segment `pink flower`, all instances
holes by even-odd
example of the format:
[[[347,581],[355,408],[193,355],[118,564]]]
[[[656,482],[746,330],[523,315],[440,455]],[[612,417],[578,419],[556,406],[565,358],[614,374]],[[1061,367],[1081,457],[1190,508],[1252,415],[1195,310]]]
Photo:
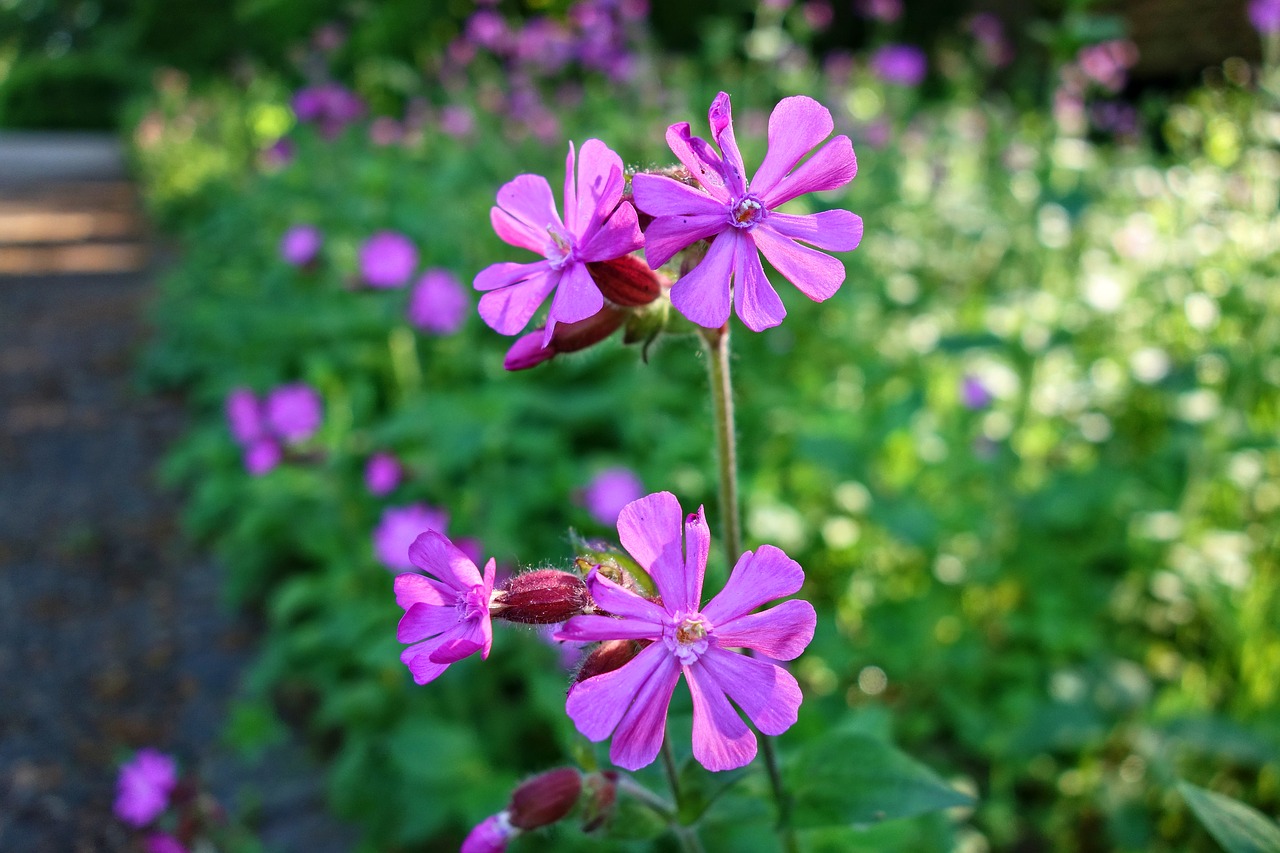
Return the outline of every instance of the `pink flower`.
[[[175,837],[169,834],[157,832],[147,836],[144,841],[144,848],[147,853],[188,853],[187,848]]]
[[[1269,35],[1280,33],[1280,0],[1251,0],[1248,6],[1248,17],[1254,28],[1262,35]]]
[[[450,664],[479,651],[486,660],[492,646],[492,629],[489,609],[496,575],[496,561],[491,558],[485,566],[483,577],[473,562],[440,533],[430,530],[418,536],[408,550],[409,561],[421,574],[413,572],[398,575],[395,581],[396,602],[405,612],[398,625],[397,640],[410,644],[400,655],[418,684],[426,684],[441,675]]]
[[[279,249],[282,259],[288,264],[300,267],[309,265],[317,258],[323,242],[323,237],[319,229],[309,225],[295,225],[287,230],[281,240]]]
[[[454,334],[461,327],[470,308],[470,301],[463,286],[451,272],[441,269],[433,269],[427,271],[418,281],[411,294],[408,309],[408,320],[421,331],[442,335]]]
[[[920,48],[904,44],[888,44],[878,49],[871,57],[869,62],[872,73],[881,80],[891,84],[909,87],[918,86],[926,76],[928,65],[926,56]]]
[[[813,637],[817,614],[808,602],[792,599],[764,612],[751,613],[762,604],[798,591],[805,579],[801,567],[778,548],[768,545],[741,555],[724,589],[703,607],[702,588],[711,535],[701,509],[685,518],[675,496],[662,491],[625,506],[617,523],[621,543],[653,579],[661,600],[648,600],[593,571],[587,581],[597,607],[617,616],[579,615],[569,620],[557,638],[582,641],[651,640],[651,644],[620,668],[577,682],[568,695],[566,711],[582,734],[595,742],[613,735],[610,756],[614,764],[633,771],[649,764],[657,755],[665,735],[666,711],[682,671],[693,698],[693,756],[710,771],[727,770],[747,765],[756,754],[756,738],[729,703],[730,698],[765,735],[780,735],[795,723],[802,695],[796,680],[781,666],[729,650],[747,648],[777,660],[790,660],[802,653]]]
[[[265,418],[274,433],[286,443],[298,443],[308,440],[319,427],[322,417],[322,401],[317,391],[303,383],[294,383],[273,388],[265,403]]]
[[[511,825],[508,813],[504,811],[487,818],[471,830],[460,849],[460,853],[501,853],[506,850],[509,841],[521,833]]]
[[[583,492],[583,500],[590,514],[601,524],[612,526],[616,524],[620,513],[625,506],[643,496],[643,485],[637,475],[629,469],[621,467],[614,467],[599,472]]]
[[[170,795],[177,783],[177,769],[175,759],[154,749],[147,748],[138,751],[132,760],[122,765],[117,782],[117,795],[114,805],[115,815],[125,822],[137,827],[145,826],[164,812],[168,805]]]
[[[392,231],[382,231],[371,236],[361,247],[359,253],[359,264],[362,277],[369,286],[377,288],[395,288],[404,285],[412,275],[417,265],[418,255],[414,244],[405,235]]]
[[[646,259],[654,270],[695,241],[715,237],[705,257],[670,289],[671,302],[684,316],[703,327],[716,328],[727,322],[732,299],[742,322],[755,332],[778,325],[787,314],[780,298],[767,279],[757,251],[810,299],[823,302],[837,291],[846,276],[843,262],[798,243],[832,251],[850,251],[859,244],[863,229],[861,217],[842,209],[807,215],[783,214],[775,208],[807,192],[835,189],[848,183],[857,172],[856,159],[848,136],[837,135],[800,164],[835,128],[829,110],[804,95],[786,98],[775,107],[769,119],[769,150],[751,182],[746,180],[743,161],[734,136],[729,96],[721,91],[709,109],[709,122],[721,155],[700,138],[691,137],[688,122],[671,125],[666,136],[671,149],[706,191],[701,192],[679,181],[657,175],[637,174],[632,181],[637,207],[656,218],[645,231]]]
[[[379,560],[392,571],[412,570],[414,564],[409,555],[410,547],[420,534],[428,531],[445,532],[448,524],[448,515],[444,511],[421,504],[414,504],[406,506],[386,508],[373,534],[374,550]]]
[[[894,23],[902,16],[903,8],[902,0],[859,0],[856,6],[858,12],[865,17],[885,23]]]
[[[402,467],[395,457],[385,451],[373,455],[367,462],[364,474],[367,489],[373,496],[383,496],[393,491],[400,483],[403,473]]]
[[[604,299],[588,270],[587,263],[614,259],[644,245],[634,208],[622,199],[624,181],[621,158],[597,139],[584,142],[575,182],[575,152],[571,142],[567,159],[564,195],[565,219],[561,221],[548,180],[538,175],[521,174],[498,190],[497,205],[491,209],[491,222],[499,237],[509,244],[543,254],[544,260],[526,264],[497,263],[478,273],[473,284],[478,291],[487,291],[479,302],[479,312],[486,323],[501,334],[514,335],[521,331],[550,292],[555,291],[544,333],[544,345],[551,340],[556,323],[572,323],[587,319],[604,308]]]
[[[267,428],[261,405],[254,393],[249,388],[237,387],[228,394],[225,404],[226,415],[231,432],[236,441],[242,444],[248,444],[265,436]]]
[[[262,476],[269,472],[279,465],[282,460],[283,452],[279,444],[270,438],[264,438],[243,446],[243,460],[246,470],[254,476]]]

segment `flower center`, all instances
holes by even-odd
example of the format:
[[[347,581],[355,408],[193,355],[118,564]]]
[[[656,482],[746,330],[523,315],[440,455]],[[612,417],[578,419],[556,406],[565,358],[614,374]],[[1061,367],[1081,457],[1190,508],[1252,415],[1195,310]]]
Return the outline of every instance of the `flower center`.
[[[731,223],[734,227],[751,230],[764,218],[765,210],[761,202],[752,195],[746,195],[735,202],[730,209]]]
[[[465,593],[460,595],[457,602],[459,621],[474,621],[480,619],[489,612],[490,597],[483,586],[479,585],[473,587]]]
[[[683,666],[695,663],[708,647],[708,636],[713,628],[702,615],[697,613],[687,614],[681,612],[674,615],[671,623],[664,632],[663,641]]]
[[[549,240],[543,255],[550,261],[552,269],[560,270],[572,260],[574,255],[574,248],[571,237],[559,226],[555,224],[548,224],[547,229]]]

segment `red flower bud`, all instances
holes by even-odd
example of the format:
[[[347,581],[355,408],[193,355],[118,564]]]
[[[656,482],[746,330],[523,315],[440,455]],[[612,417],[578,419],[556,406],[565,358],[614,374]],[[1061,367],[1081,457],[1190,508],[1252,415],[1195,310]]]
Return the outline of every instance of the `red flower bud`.
[[[519,338],[508,351],[504,361],[504,369],[511,371],[529,369],[562,353],[579,351],[602,341],[622,327],[629,315],[629,311],[607,304],[600,312],[584,320],[574,323],[557,323],[550,342],[544,347],[542,343],[545,335],[544,328],[539,328]]]
[[[516,622],[530,624],[552,624],[562,622],[573,616],[594,611],[594,603],[581,577],[572,573],[551,569],[542,569],[518,575],[510,579],[495,596],[490,606],[490,616]]]
[[[610,260],[588,263],[587,268],[603,296],[610,302],[618,306],[636,307],[646,305],[656,300],[662,293],[662,279],[643,261],[634,255],[626,254]]]
[[[603,642],[592,651],[583,662],[574,679],[575,684],[595,676],[604,674],[618,669],[630,661],[652,641],[645,640],[611,640]]]
[[[582,790],[582,777],[576,768],[564,767],[542,773],[524,782],[515,789],[507,809],[511,825],[521,830],[530,830],[549,825],[565,817],[575,806]]]

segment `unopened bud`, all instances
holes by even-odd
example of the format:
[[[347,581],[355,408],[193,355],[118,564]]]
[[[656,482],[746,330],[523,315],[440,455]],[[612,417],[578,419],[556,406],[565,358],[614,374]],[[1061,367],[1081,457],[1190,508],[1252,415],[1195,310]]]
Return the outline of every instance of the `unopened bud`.
[[[563,622],[573,616],[594,611],[594,603],[581,577],[572,573],[551,569],[540,569],[513,577],[495,594],[490,606],[490,616],[516,622],[530,624],[551,624]]]
[[[619,669],[631,660],[652,641],[623,639],[603,642],[587,656],[574,679],[575,685],[594,676],[601,675]]]
[[[600,828],[613,816],[617,798],[618,774],[615,770],[589,774],[583,781],[583,831],[588,833]]]
[[[508,351],[504,360],[504,369],[511,371],[529,369],[560,354],[579,351],[602,341],[622,327],[630,314],[627,310],[607,304],[600,311],[590,317],[574,323],[558,323],[554,328],[551,341],[544,346],[545,328],[539,328],[519,338]]]
[[[511,825],[521,830],[530,830],[549,825],[565,817],[575,806],[582,790],[582,776],[576,768],[564,767],[545,772],[531,778],[517,787],[513,793],[507,810]]]
[[[607,301],[620,306],[635,307],[647,305],[659,298],[662,292],[664,279],[651,269],[646,262],[630,253],[609,260],[588,263],[587,268],[600,291]]]

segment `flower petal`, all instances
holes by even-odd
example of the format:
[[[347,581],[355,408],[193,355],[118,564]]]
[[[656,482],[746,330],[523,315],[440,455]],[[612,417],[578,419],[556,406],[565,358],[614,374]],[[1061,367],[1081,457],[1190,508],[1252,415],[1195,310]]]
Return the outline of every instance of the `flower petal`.
[[[846,270],[844,264],[838,259],[802,245],[776,231],[766,222],[752,231],[752,236],[760,250],[775,268],[804,294],[814,301],[822,302],[834,295],[844,281]]]
[[[665,733],[666,717],[674,689],[680,674],[680,668],[663,644],[654,644],[651,648],[659,648],[661,655],[660,661],[654,672],[635,695],[635,699],[618,725],[611,744],[610,757],[613,763],[627,770],[635,771],[653,762],[661,748]]]
[[[681,215],[656,218],[645,231],[645,258],[650,268],[656,271],[678,252],[697,241],[717,234],[730,228],[725,212],[711,214]]]
[[[609,614],[643,622],[659,627],[666,624],[669,620],[668,611],[661,606],[640,596],[593,570],[587,579],[587,585],[597,606]],[[677,538],[676,547],[680,544]],[[619,521],[621,527],[621,515]]]
[[[690,134],[690,125],[686,122],[671,125],[666,132],[666,140],[672,151],[704,189],[717,199],[726,204],[732,199],[725,185],[723,174],[724,167],[720,156],[703,140]]]
[[[730,98],[726,92],[720,92],[709,107],[708,118],[712,133],[712,137],[723,153],[721,171],[731,198],[741,197],[746,190],[745,166],[734,135]]]
[[[590,318],[599,312],[604,306],[604,299],[585,264],[580,262],[572,262],[563,269],[549,313],[543,340],[544,347],[551,342],[556,322],[573,323]]]
[[[746,246],[737,254],[735,268],[734,303],[737,314],[744,324],[753,331],[759,332],[779,325],[786,316],[786,311],[780,298],[765,274],[752,238],[747,238],[744,242],[752,242],[751,250],[747,251]]]
[[[755,551],[747,551],[740,557],[725,586],[702,610],[702,614],[716,627],[752,611],[764,603],[795,593],[803,584],[804,574],[799,564],[775,546],[763,545]]]
[[[554,639],[562,641],[595,642],[617,639],[657,639],[661,637],[662,631],[661,627],[653,623],[642,620],[595,615],[579,615],[569,619],[560,630],[554,634]]]
[[[465,620],[459,627],[461,630],[453,632],[446,641],[430,654],[429,660],[434,663],[453,663],[486,648],[486,641],[484,629],[487,619]]]
[[[545,299],[555,288],[561,277],[561,271],[549,269],[545,272],[503,288],[487,292],[479,301],[478,310],[481,316],[490,327],[501,334],[514,335],[522,330]]]
[[[588,241],[608,215],[614,211],[622,197],[625,182],[621,157],[598,139],[589,139],[583,145],[579,156],[575,212],[572,216],[566,212],[566,222],[572,234]]]
[[[846,210],[836,209],[808,215],[793,215],[771,212],[768,217],[768,225],[783,236],[804,242],[826,251],[850,251],[857,248],[863,235],[863,222],[861,217]]]
[[[701,659],[684,670],[693,700],[693,728],[692,737],[694,758],[708,770],[723,771],[745,766],[755,757],[757,749],[756,738],[727,700],[724,689],[715,676],[709,673]]]
[[[408,548],[409,562],[457,590],[464,592],[484,582],[475,564],[446,537],[435,531],[426,531],[418,536]]]
[[[688,514],[684,521],[685,547],[684,572],[685,588],[685,601],[695,610],[700,607],[703,583],[710,549],[710,530],[705,517],[704,507],[700,506],[696,512]]]
[[[770,116],[768,130],[768,149],[765,157],[751,182],[752,190],[762,196],[766,196],[784,176],[792,170],[800,160],[827,138],[834,129],[831,113],[817,101],[806,96],[796,96],[783,99],[775,107]]]
[[[565,168],[565,176],[563,197],[564,223],[572,232],[576,227],[578,205],[577,204],[578,197],[575,166],[575,151],[573,142],[569,140]]]
[[[704,669],[764,734],[774,736],[782,734],[796,722],[803,695],[794,677],[779,665],[713,647],[698,660]]]
[[[856,158],[849,137],[841,135],[832,139],[801,165],[766,191],[757,189],[763,203],[770,210],[804,193],[834,189],[843,186],[851,181],[857,172]]]
[[[707,328],[719,328],[728,320],[730,308],[730,280],[733,270],[734,257],[740,238],[735,229],[728,229],[719,234],[700,263],[673,286],[670,292],[672,304],[689,320]]]
[[[720,646],[728,648],[750,648],[776,660],[791,660],[799,656],[812,640],[816,625],[816,614],[810,602],[800,600],[787,600],[768,610],[738,617],[721,624],[715,624],[714,634]]]
[[[595,230],[589,241],[578,250],[578,257],[585,262],[592,262],[612,260],[636,250],[644,246],[644,236],[640,228],[635,210],[631,204],[625,202],[617,206],[613,214],[603,226]]]
[[[652,644],[623,666],[618,669],[580,681],[570,689],[566,702],[566,713],[573,721],[578,731],[590,740],[598,742],[610,736],[644,685],[659,668],[665,665],[675,670],[674,660],[664,644]]]
[[[675,179],[663,175],[637,174],[632,178],[632,188],[635,204],[641,211],[655,217],[686,215],[719,215],[727,221],[728,215],[725,202],[718,200],[704,192]]]
[[[476,291],[489,291],[513,285],[550,271],[549,261],[543,260],[523,264],[507,262],[496,263],[489,266],[476,275],[473,285]]]
[[[479,645],[464,654],[455,654],[461,649],[454,643],[472,636],[474,627],[472,623],[460,622],[452,630],[410,646],[403,650],[400,657],[413,674],[416,684],[425,684],[437,678],[450,664],[475,651]],[[442,649],[451,650],[444,653],[446,660],[438,657]]]
[[[497,205],[512,217],[516,223],[523,226],[523,231],[527,234],[542,235],[542,246],[546,241],[547,227],[553,225],[562,226],[549,183],[542,175],[521,174],[502,186],[497,193]]]
[[[663,608],[667,613],[698,608],[698,602],[688,601],[682,535],[683,513],[676,497],[668,492],[657,492],[627,504],[620,512],[617,525],[621,544],[652,577],[663,600]],[[602,580],[597,574],[596,585],[601,585]],[[601,604],[607,611],[609,605]]]
[[[455,603],[442,606],[420,603],[411,606],[402,616],[397,627],[397,641],[404,643],[415,643],[431,637],[437,636],[456,627],[460,620],[460,613]]]
[[[452,606],[458,592],[442,582],[415,572],[406,572],[396,576],[394,584],[397,605],[406,611],[416,604],[420,603],[441,606]]]
[[[490,212],[491,224],[497,236],[507,244],[530,250],[540,255],[544,255],[549,241],[548,233],[545,227],[537,228],[521,220],[499,207],[494,206]]]

